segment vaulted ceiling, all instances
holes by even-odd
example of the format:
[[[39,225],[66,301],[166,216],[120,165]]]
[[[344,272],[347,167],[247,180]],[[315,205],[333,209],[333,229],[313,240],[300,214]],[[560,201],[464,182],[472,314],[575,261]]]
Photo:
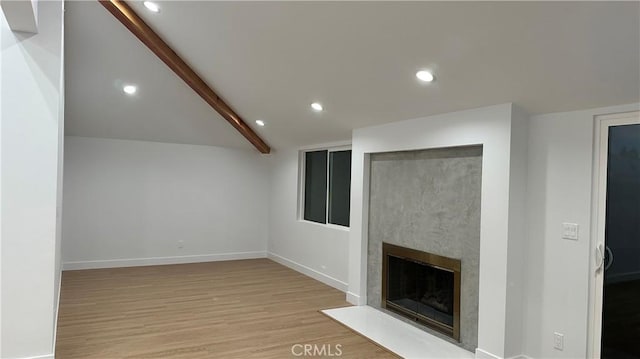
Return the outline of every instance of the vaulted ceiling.
[[[572,110],[636,102],[640,99],[640,2],[238,2],[160,1],[161,12],[149,13],[139,1],[129,4],[273,148],[348,140],[354,128],[512,101],[532,114]],[[252,148],[250,144],[228,124],[96,1],[69,1],[65,15],[66,133],[71,135]],[[415,78],[415,71],[426,68],[433,71],[437,81],[424,85]],[[137,83],[139,91],[132,97],[121,92],[124,83]],[[316,114],[308,107],[314,100],[323,103],[325,111]],[[255,120],[264,120],[266,127],[255,126]]]

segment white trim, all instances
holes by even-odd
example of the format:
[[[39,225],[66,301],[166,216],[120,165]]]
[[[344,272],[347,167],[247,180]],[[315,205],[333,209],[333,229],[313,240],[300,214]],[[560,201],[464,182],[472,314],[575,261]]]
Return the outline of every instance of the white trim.
[[[348,145],[336,146],[327,147],[325,148],[329,153],[334,152],[338,152],[352,150],[352,148],[351,144],[346,144]]]
[[[314,225],[319,226],[326,228],[332,229],[349,232],[350,231],[350,227],[342,226],[329,223],[324,224],[303,219],[298,219],[298,222],[306,224]]]
[[[327,223],[325,226],[328,228],[338,230],[349,232],[350,231],[350,227],[348,226],[344,226],[338,225],[331,223]]]
[[[298,150],[304,152],[308,151],[321,150],[332,148],[330,149],[336,148],[351,149],[351,147],[352,143],[350,139],[346,141],[340,141],[321,144],[317,144],[313,145],[298,147]]]
[[[592,233],[590,247],[589,302],[588,338],[587,357],[599,358],[601,353],[602,300],[603,294],[604,270],[596,270],[595,252],[600,245],[604,247],[605,243],[606,198],[608,141],[608,127],[614,126],[640,123],[638,119],[640,112],[635,111],[594,116],[594,140],[592,183]]]
[[[493,354],[479,348],[476,348],[475,354],[475,358],[478,359],[504,359],[499,356]]]
[[[503,359],[502,357],[493,354],[479,348],[476,348],[475,357],[477,359]],[[534,359],[524,354],[520,354],[518,355],[512,356],[504,359]]]
[[[596,120],[603,121],[608,121],[611,123],[608,125],[619,126],[617,125],[637,124],[639,114],[639,110],[631,110],[633,111],[628,111],[616,113],[596,115]],[[622,120],[620,121],[611,121],[613,120]]]
[[[53,337],[52,349],[53,353],[55,353],[57,338],[57,330],[59,314],[60,302],[61,295],[62,273],[62,267],[60,270],[60,274],[59,278],[60,278],[58,285],[58,293],[56,305],[55,316],[54,320]]]
[[[305,178],[306,169],[305,166],[305,159],[304,150],[297,150],[298,156],[298,160],[297,164],[298,168],[298,174],[297,189],[298,187],[297,195],[297,220],[302,221],[308,222],[304,218],[304,212]]]
[[[329,222],[330,186],[330,154],[333,152],[348,151],[352,151],[352,146],[350,142],[339,142],[331,144],[326,144],[320,147],[314,146],[310,146],[310,148],[298,148],[298,182],[297,219],[301,222],[310,223],[335,229],[345,230],[349,230],[351,226],[343,226],[335,224]],[[305,220],[304,215],[305,201],[306,159],[305,152],[327,151],[326,186],[327,188],[325,202],[325,219],[326,223],[321,223]]]
[[[49,353],[51,354],[40,355],[38,356],[28,357],[12,358],[15,359],[55,359],[53,353]],[[8,357],[7,359],[9,359]]]
[[[360,306],[363,305],[367,305],[364,302],[362,297],[356,294],[349,291],[347,291],[346,294],[346,301],[354,305]]]
[[[268,252],[267,257],[272,260],[276,262],[308,276],[343,292],[347,292],[348,287],[347,283],[332,277],[306,266],[281,256],[271,252]]]
[[[63,270],[74,270],[89,269],[110,268],[127,267],[156,265],[179,264],[206,262],[236,260],[264,258],[267,257],[266,251],[256,251],[252,252],[246,252],[226,253],[202,255],[179,256],[140,258],[104,260],[63,262]]]

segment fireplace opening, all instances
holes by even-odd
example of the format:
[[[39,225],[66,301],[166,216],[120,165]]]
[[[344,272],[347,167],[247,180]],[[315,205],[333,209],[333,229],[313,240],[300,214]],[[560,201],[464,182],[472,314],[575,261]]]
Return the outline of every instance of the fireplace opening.
[[[460,260],[440,256],[429,253],[389,244],[383,243],[382,307],[397,313],[441,332],[459,341],[460,329]]]

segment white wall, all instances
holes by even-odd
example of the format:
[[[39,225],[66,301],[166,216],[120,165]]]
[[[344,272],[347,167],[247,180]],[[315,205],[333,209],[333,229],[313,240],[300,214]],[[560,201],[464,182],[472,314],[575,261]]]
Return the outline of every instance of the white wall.
[[[0,93],[0,271],[2,268],[2,223],[2,205],[3,201],[2,192],[2,129],[1,121],[3,112],[2,107],[3,97],[1,92]],[[2,304],[2,277],[0,272],[0,357],[2,354],[2,329],[3,325]],[[0,19],[1,25],[0,31],[4,32],[6,28],[5,27],[5,22],[4,15],[0,9]],[[2,65],[3,61],[2,60],[4,55],[0,52],[0,74],[3,68]],[[0,46],[1,46],[4,41],[0,41]],[[0,91],[1,91],[1,80],[0,81]]]
[[[260,257],[266,256],[269,178],[267,161],[255,151],[202,146],[78,137],[65,137],[65,166],[63,234],[63,256],[65,269],[89,268],[189,262]],[[178,241],[183,241],[181,249]]]
[[[525,294],[524,273],[526,269],[524,265],[526,240],[526,219],[527,155],[528,115],[515,105],[512,107],[511,126],[511,145],[509,189],[509,223],[508,234],[509,238],[507,260],[507,299],[505,331],[505,358],[516,357],[523,353],[523,342],[524,300]]]
[[[526,116],[507,104],[354,130],[354,161],[351,230],[339,229],[298,220],[299,149],[279,150],[266,159],[255,154],[210,147],[68,137],[65,188],[65,204],[65,260],[79,262],[121,259],[211,254],[248,251],[252,253],[268,251],[271,258],[342,290],[349,290],[348,299],[363,303],[361,284],[366,283],[361,267],[362,243],[359,239],[365,234],[366,153],[484,143],[483,174],[483,226],[481,254],[481,310],[479,348],[502,358],[523,353],[535,358],[586,358],[589,281],[593,124],[594,115],[636,110],[640,105],[634,105],[535,116],[525,121]],[[225,247],[229,242],[203,240],[180,220],[165,222],[167,218],[189,218],[180,210],[198,208],[212,219],[218,218],[227,204],[242,199],[235,209],[259,220],[247,229],[239,222],[224,228],[242,227],[248,233],[237,244],[244,247]],[[198,198],[224,196],[228,193],[205,193],[221,188],[216,168],[236,173],[227,177],[230,182],[248,181],[225,191],[234,192],[249,188],[256,191],[249,196],[233,194],[222,200],[224,207]],[[560,239],[561,222],[580,223],[580,241],[569,241]],[[557,330],[565,335],[565,351],[553,350],[553,334]],[[186,239],[183,250],[176,249],[176,238],[186,233],[185,238],[200,238],[191,242]],[[201,217],[191,224],[204,228],[210,225]],[[522,234],[524,227],[527,240],[525,244],[511,239]],[[132,263],[125,260],[105,263],[112,266]],[[180,188],[196,188],[185,197]],[[527,213],[527,221],[518,221],[518,213]],[[167,209],[162,204],[177,202],[181,204]],[[131,223],[141,220],[149,226],[141,227]],[[202,230],[217,232],[221,226]],[[120,241],[123,237],[143,240]],[[162,230],[151,228],[161,222]],[[95,262],[78,266],[96,266]]]
[[[527,270],[526,275],[525,353],[535,358],[587,358],[587,331],[589,316],[589,282],[592,275],[591,226],[594,132],[594,116],[604,114],[632,111],[640,108],[639,104],[543,115],[531,117],[529,123],[528,152],[528,190],[527,205],[528,219]],[[563,222],[578,223],[580,239],[576,241],[561,239],[561,226]],[[553,348],[553,332],[564,333],[564,351],[558,351]]]
[[[347,291],[349,230],[298,220],[298,208],[299,152],[296,148],[276,151],[271,158],[271,178],[269,214],[269,240],[268,249],[270,258],[319,280],[343,291]]]
[[[349,288],[348,299],[354,303],[366,304],[366,277],[368,189],[368,154],[372,153],[482,144],[483,146],[480,263],[479,324],[478,355],[505,357],[507,321],[521,322],[520,318],[506,317],[507,300],[517,300],[517,296],[508,296],[507,279],[508,244],[523,238],[509,238],[509,227],[517,222],[514,218],[520,215],[510,203],[511,153],[511,124],[512,108],[511,103],[399,122],[355,130],[353,136],[350,249],[349,253]],[[522,348],[510,348],[516,352]]]
[[[365,212],[368,189],[364,169],[368,165],[366,153],[479,143],[493,139],[494,149],[488,152],[486,146],[483,168],[483,190],[500,194],[484,202],[483,212],[491,216],[493,224],[484,226],[483,238],[504,238],[504,230],[510,237],[521,236],[526,241],[509,241],[509,245],[501,249],[495,248],[494,254],[502,255],[506,264],[481,259],[483,268],[490,266],[495,278],[506,275],[506,302],[498,300],[495,310],[502,306],[504,325],[501,329],[499,316],[482,316],[480,347],[500,357],[516,356],[521,352],[533,358],[587,358],[587,331],[589,316],[589,283],[591,276],[591,201],[594,133],[594,115],[640,110],[640,104],[619,106],[528,117],[514,107],[511,126],[490,119],[506,118],[506,114],[500,106],[448,114],[355,130],[353,139],[352,204],[349,259],[344,257],[344,232],[296,220],[298,165],[297,150],[282,151],[273,157],[270,209],[270,250],[322,274],[349,283],[347,298],[354,303],[365,303],[360,294],[367,289],[358,287],[366,282],[360,256],[366,251],[361,240],[367,227]],[[577,242],[559,238],[562,222],[579,223],[580,238]],[[483,286],[490,279],[485,275],[481,285],[485,306],[497,289],[495,285]],[[564,334],[564,351],[553,349],[553,335],[556,331]],[[512,147],[511,158],[500,158],[500,149],[506,155],[508,146]],[[508,213],[514,212],[516,216],[508,216],[505,211],[508,202]],[[508,228],[500,224],[509,218]],[[343,278],[346,264],[349,277]],[[326,271],[321,267],[331,262]],[[500,355],[501,342],[505,351]],[[510,188],[506,193],[499,189]],[[507,165],[511,174],[505,173]]]
[[[54,336],[54,347],[57,330],[57,313],[59,305],[62,270],[62,212],[64,160],[64,117],[65,105],[64,46],[64,35],[61,39],[61,46],[63,50],[61,54],[60,69],[61,79],[60,83],[59,96],[58,146],[57,188],[56,197],[57,195],[56,210],[56,237],[54,269],[55,278],[54,287],[54,308],[56,308],[56,313],[53,324]],[[62,32],[64,33],[64,2],[63,2],[62,25]],[[37,0],[32,0],[32,4],[36,7],[37,14]]]
[[[56,311],[55,301],[58,276],[56,272],[56,217],[58,200],[59,132],[62,127],[61,91],[62,73],[63,3],[59,1],[39,2],[39,34],[14,33],[10,31],[4,15],[0,15],[2,43],[1,84],[2,107],[1,112],[1,145],[2,201],[1,205],[2,237],[1,285],[2,289],[2,358],[20,358],[37,356],[52,357]]]

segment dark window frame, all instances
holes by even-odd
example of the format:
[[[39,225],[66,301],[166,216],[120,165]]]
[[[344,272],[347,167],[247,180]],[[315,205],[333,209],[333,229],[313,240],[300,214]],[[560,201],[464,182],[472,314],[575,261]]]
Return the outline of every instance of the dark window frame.
[[[332,164],[331,159],[331,153],[347,151],[352,152],[351,144],[346,146],[324,147],[300,150],[299,155],[299,201],[298,220],[319,225],[345,230],[349,230],[350,226],[350,218],[348,218],[349,224],[347,225],[331,223],[329,218],[331,205],[331,187],[331,171],[330,169]],[[326,170],[325,175],[326,195],[324,201],[325,212],[324,217],[324,223],[311,220],[305,218],[306,200],[306,186],[307,178],[306,167],[307,169],[306,157],[307,153],[319,151],[326,151]],[[348,212],[350,212],[350,186],[351,170],[349,165],[349,201]]]

